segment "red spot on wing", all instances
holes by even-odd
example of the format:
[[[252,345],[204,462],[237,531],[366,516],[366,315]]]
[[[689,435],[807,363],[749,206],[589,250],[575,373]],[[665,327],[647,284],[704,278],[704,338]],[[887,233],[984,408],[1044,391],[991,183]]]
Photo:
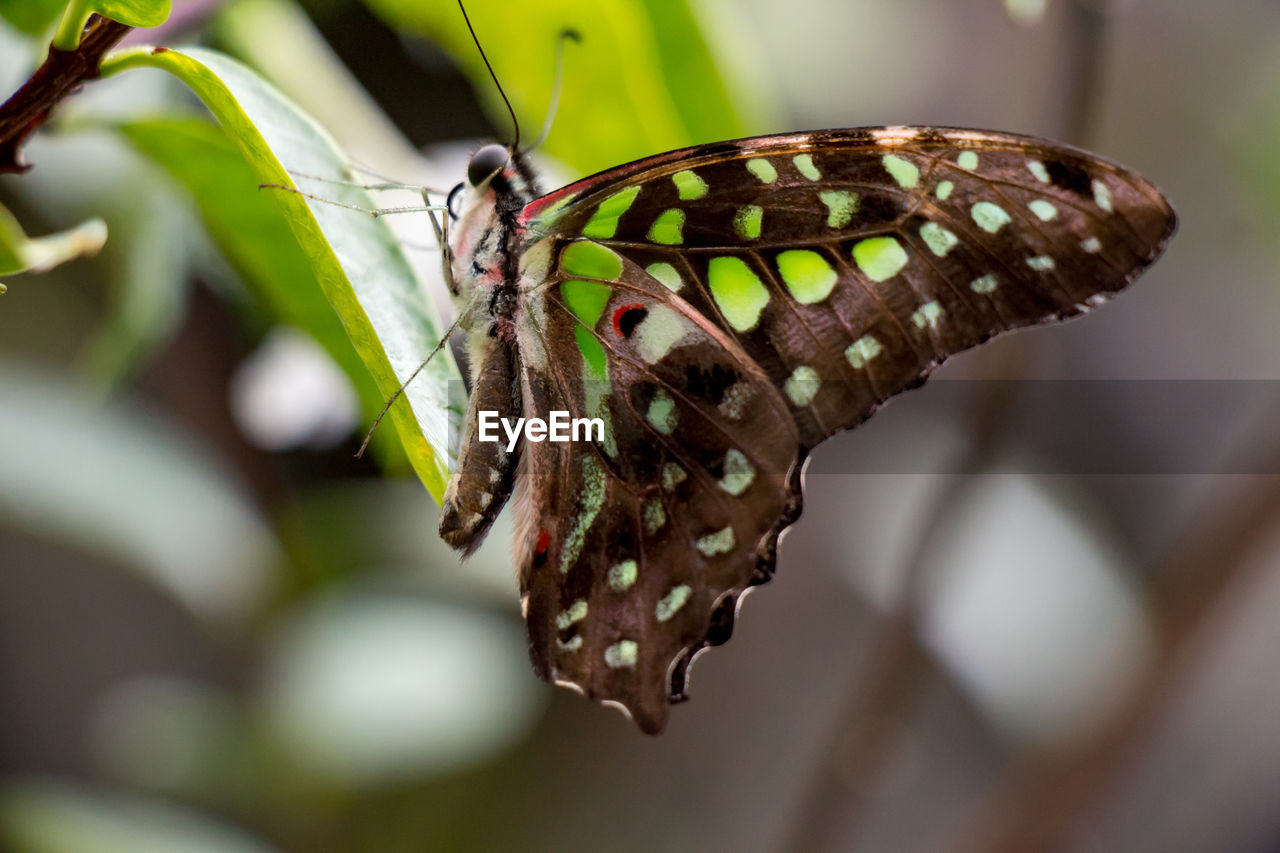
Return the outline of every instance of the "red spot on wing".
[[[535,548],[535,554],[540,555],[545,554],[549,546],[550,540],[550,535],[548,530],[542,529],[539,533]]]
[[[616,334],[620,337],[628,337],[621,325],[622,319],[628,312],[636,310],[644,310],[644,306],[638,303],[620,306],[614,311],[612,317],[612,324]]]

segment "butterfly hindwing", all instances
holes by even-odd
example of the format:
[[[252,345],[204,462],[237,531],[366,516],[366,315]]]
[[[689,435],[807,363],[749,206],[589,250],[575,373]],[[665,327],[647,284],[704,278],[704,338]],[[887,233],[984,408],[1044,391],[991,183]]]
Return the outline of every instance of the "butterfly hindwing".
[[[777,531],[797,499],[793,474],[798,458],[798,438],[783,397],[737,344],[635,263],[597,244],[580,240],[556,243],[556,267],[537,288],[525,292],[526,315],[517,320],[526,416],[545,418],[556,409],[604,421],[605,431],[593,441],[528,443],[524,450],[518,555],[535,668],[547,679],[575,685],[592,698],[623,704],[643,728],[653,732],[664,726],[668,703],[682,694],[688,660],[704,643],[723,639],[739,594],[771,566]]]
[[[531,231],[590,236],[648,269],[739,342],[786,396],[806,448],[865,419],[887,398],[919,383],[938,362],[1006,330],[1073,316],[1123,288],[1157,257],[1174,228],[1174,214],[1157,190],[1133,172],[1084,152],[1028,137],[963,130],[894,128],[764,137],[661,155],[587,179],[530,205],[525,215]]]

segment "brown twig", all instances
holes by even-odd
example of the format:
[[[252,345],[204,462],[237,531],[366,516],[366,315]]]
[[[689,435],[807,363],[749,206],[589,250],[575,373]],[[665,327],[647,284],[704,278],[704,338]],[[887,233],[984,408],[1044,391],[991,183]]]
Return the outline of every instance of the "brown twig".
[[[100,61],[104,55],[133,28],[95,15],[86,26],[78,48],[68,51],[51,47],[45,61],[35,72],[0,108],[0,173],[25,172],[30,166],[21,161],[21,149],[31,134],[46,122],[52,110],[64,99],[75,92],[87,80],[97,78]]]

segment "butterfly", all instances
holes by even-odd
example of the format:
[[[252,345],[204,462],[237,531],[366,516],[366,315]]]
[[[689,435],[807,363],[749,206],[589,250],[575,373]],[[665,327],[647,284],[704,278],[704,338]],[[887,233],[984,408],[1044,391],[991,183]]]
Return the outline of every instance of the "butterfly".
[[[539,676],[625,710],[647,734],[664,729],[670,704],[684,700],[691,663],[702,650],[728,640],[743,592],[773,575],[779,536],[802,512],[801,474],[808,452],[831,435],[862,423],[891,396],[919,385],[946,358],[1008,330],[1070,318],[1111,298],[1158,258],[1176,228],[1175,212],[1153,184],[1115,163],[1054,142],[1012,134],[934,127],[884,127],[775,135],[692,147],[618,166],[543,196],[524,152],[492,143],[471,156],[466,181],[451,194],[446,277],[468,328],[472,391],[453,476],[444,495],[439,534],[464,554],[474,550],[516,490],[516,557],[532,662]],[[544,419],[555,410],[601,421],[603,431],[577,442],[482,440],[479,412]]]

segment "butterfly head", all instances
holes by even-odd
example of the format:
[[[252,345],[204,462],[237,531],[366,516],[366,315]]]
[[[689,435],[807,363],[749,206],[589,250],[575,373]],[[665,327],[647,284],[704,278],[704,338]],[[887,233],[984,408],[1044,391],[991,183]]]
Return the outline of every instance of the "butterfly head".
[[[453,221],[449,236],[452,264],[452,287],[455,298],[462,303],[468,302],[477,287],[491,287],[504,279],[506,260],[516,226],[516,215],[535,193],[530,172],[521,155],[504,145],[495,143],[483,146],[472,155],[467,167],[467,179],[452,190],[448,199],[449,216]]]

